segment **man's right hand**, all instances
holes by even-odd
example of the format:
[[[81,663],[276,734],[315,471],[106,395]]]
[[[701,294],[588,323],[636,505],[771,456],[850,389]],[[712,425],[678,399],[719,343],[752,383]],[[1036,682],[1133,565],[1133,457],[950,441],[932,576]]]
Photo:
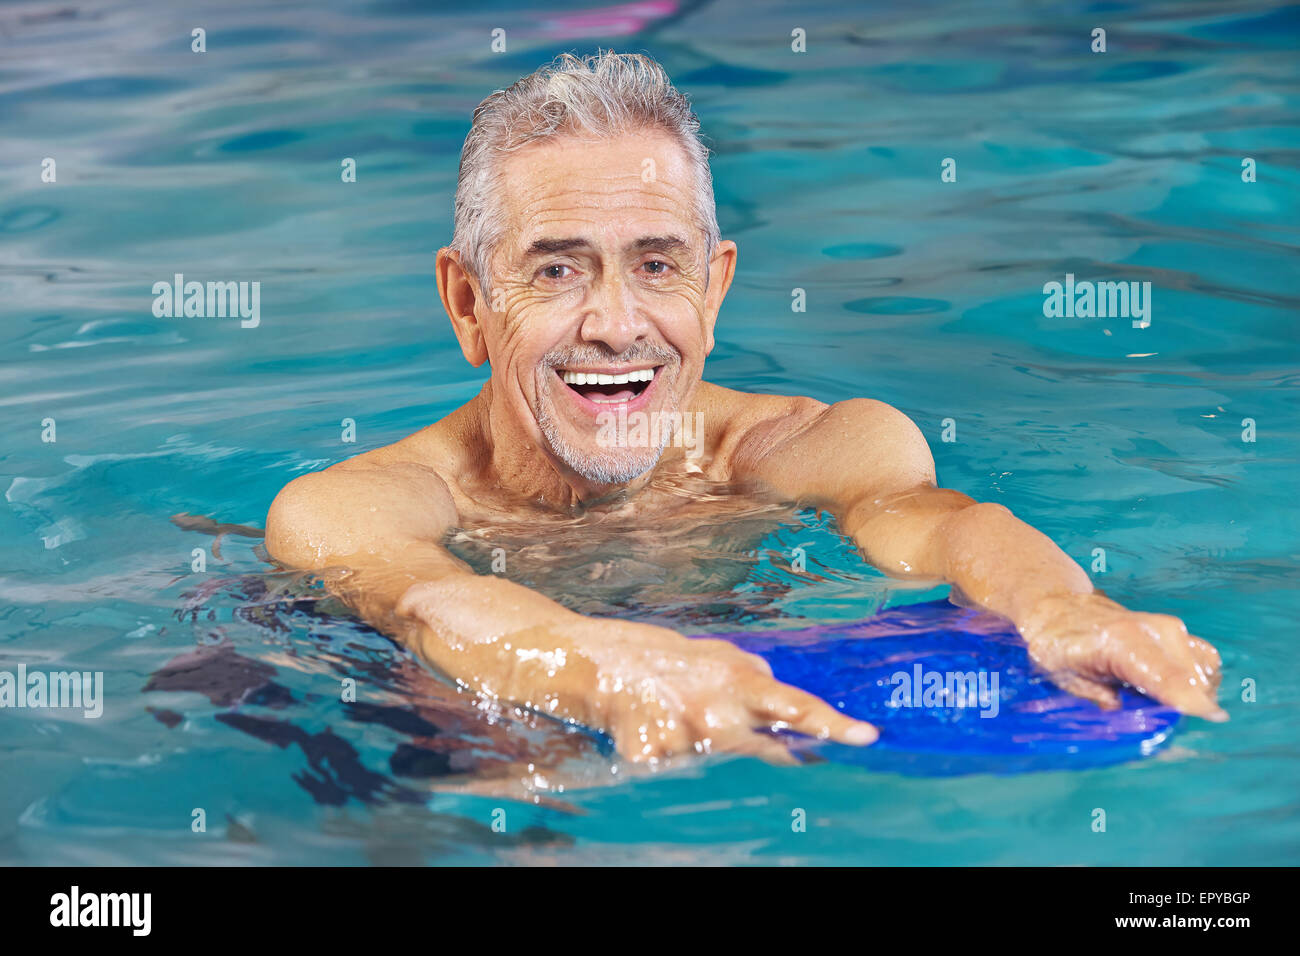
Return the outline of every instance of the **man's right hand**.
[[[449,642],[448,634],[476,631],[464,617],[477,603],[463,589],[468,581],[417,584],[404,595],[397,609],[399,616],[416,619],[428,629],[421,649],[432,664],[481,693],[556,717],[568,718],[613,737],[619,755],[632,762],[655,762],[671,756],[723,751],[755,755],[774,762],[792,763],[790,752],[769,730],[788,729],[808,736],[856,745],[872,744],[878,735],[874,727],[841,714],[819,698],[774,679],[767,662],[720,639],[686,637],[671,629],[615,619],[585,617],[552,605],[554,613],[541,613],[534,625],[494,629],[491,637]],[[477,579],[471,587],[486,585],[517,586]]]
[[[821,699],[774,679],[767,661],[721,639],[689,638],[666,628],[615,620],[587,619],[582,645],[597,664],[598,681],[591,698],[603,729],[614,739],[619,755],[632,762],[653,762],[673,755],[722,751],[750,754],[785,764],[793,760],[785,745],[767,731],[783,728],[813,737],[860,745],[873,743],[879,735],[874,727],[841,714]]]

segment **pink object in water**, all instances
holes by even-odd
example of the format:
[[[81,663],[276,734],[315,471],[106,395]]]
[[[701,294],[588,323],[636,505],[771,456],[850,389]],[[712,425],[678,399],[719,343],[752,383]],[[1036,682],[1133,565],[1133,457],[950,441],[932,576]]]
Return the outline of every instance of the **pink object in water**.
[[[564,15],[550,19],[543,25],[543,32],[550,36],[564,38],[574,38],[598,35],[628,35],[637,33],[648,24],[677,12],[679,4],[674,0],[644,0],[640,2],[615,5]]]

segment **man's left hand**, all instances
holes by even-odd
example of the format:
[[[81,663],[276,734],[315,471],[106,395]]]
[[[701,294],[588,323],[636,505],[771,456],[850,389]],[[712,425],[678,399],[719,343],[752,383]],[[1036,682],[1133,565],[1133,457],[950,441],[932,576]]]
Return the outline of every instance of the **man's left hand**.
[[[1184,713],[1215,721],[1228,720],[1228,714],[1217,705],[1216,694],[1221,677],[1221,661],[1218,652],[1207,642],[1189,634],[1181,619],[1169,615],[1133,612],[1095,592],[1090,594],[1056,595],[1039,600],[1017,622],[1034,661],[1047,670],[1053,682],[1065,690],[1110,710],[1120,705],[1116,685],[1126,683],[1145,694]]]

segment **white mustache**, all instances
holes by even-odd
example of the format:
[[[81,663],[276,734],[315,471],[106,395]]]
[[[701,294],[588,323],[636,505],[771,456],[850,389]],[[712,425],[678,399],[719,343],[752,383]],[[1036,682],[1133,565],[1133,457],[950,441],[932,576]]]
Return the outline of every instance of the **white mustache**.
[[[657,364],[667,364],[674,361],[680,361],[680,353],[668,347],[646,345],[629,349],[622,353],[614,354],[610,350],[591,347],[566,347],[549,351],[540,361],[544,367],[556,368],[583,365],[620,365],[649,362]]]

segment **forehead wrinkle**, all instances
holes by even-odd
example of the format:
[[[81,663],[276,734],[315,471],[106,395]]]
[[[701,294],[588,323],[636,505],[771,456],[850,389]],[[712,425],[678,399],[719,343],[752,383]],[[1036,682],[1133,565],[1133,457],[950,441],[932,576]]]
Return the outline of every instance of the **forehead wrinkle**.
[[[638,178],[636,188],[622,187],[595,192],[575,186],[529,198],[521,198],[515,205],[521,220],[531,221],[542,216],[591,211],[598,212],[614,209],[636,208],[669,213],[689,210],[689,202],[685,201],[683,191],[673,188],[666,188],[659,183],[643,184]]]
[[[574,253],[598,253],[605,246],[618,253],[654,248],[676,251],[693,250],[694,244],[690,241],[696,231],[690,219],[674,215],[672,210],[646,210],[642,204],[640,210],[668,213],[667,218],[651,217],[650,221],[638,220],[634,221],[621,217],[613,221],[592,216],[585,216],[574,210],[548,210],[529,219],[529,227],[514,235],[515,250],[521,261],[547,254],[544,250],[533,251],[531,247],[536,241],[570,240],[575,243]],[[578,242],[586,243],[586,248],[576,246]]]
[[[673,182],[670,177],[658,176],[650,182],[644,182],[639,171],[582,177],[577,183],[570,176],[558,182],[548,180],[534,170],[528,170],[523,176],[512,177],[511,204],[525,219],[541,213],[549,207],[567,207],[571,209],[606,209],[612,206],[679,208],[690,209],[693,203],[693,185]]]
[[[657,195],[644,190],[626,191],[617,194],[596,196],[574,189],[565,194],[545,196],[520,202],[517,206],[516,221],[529,224],[528,232],[537,233],[535,226],[540,223],[560,221],[567,219],[596,224],[608,214],[633,209],[692,223],[690,205],[671,195]],[[620,221],[626,218],[620,215]]]

